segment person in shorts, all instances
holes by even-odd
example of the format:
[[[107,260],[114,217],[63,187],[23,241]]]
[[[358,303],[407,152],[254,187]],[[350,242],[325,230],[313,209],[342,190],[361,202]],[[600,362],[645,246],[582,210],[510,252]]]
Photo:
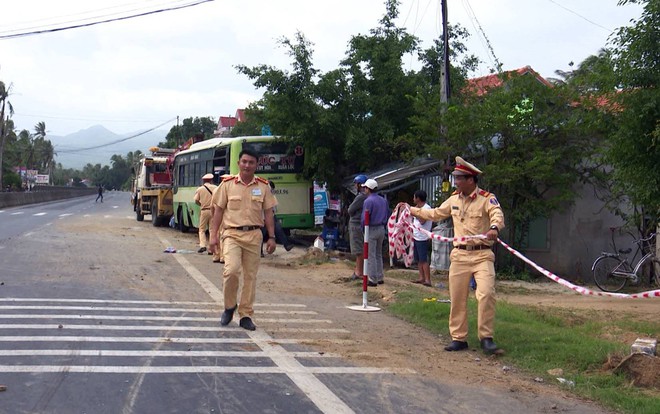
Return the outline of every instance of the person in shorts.
[[[363,174],[359,174],[354,179],[357,194],[355,198],[348,208],[349,217],[349,231],[350,251],[356,258],[356,263],[351,280],[362,279],[364,272],[363,273],[364,259],[363,255],[364,241],[364,235],[361,223],[362,211],[364,202],[367,196],[362,189],[362,185],[367,181],[367,176]]]
[[[412,282],[431,287],[430,266],[428,256],[430,237],[425,233],[417,228],[421,228],[430,232],[433,222],[430,220],[425,220],[414,217],[413,222],[414,228],[413,232],[414,246],[414,259],[418,265],[419,278]],[[427,198],[427,193],[423,190],[419,190],[414,193],[413,200],[415,207],[422,209],[432,209],[426,202]]]

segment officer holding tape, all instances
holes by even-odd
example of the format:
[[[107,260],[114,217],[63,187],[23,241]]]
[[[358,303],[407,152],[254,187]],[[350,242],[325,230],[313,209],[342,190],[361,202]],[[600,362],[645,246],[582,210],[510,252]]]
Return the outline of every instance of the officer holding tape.
[[[495,195],[479,188],[477,184],[480,170],[460,157],[456,157],[456,165],[453,174],[456,190],[440,207],[433,209],[410,208],[411,214],[419,219],[437,221],[452,217],[456,237],[485,234],[488,239],[471,239],[464,242],[454,242],[454,248],[450,254],[449,287],[451,306],[449,321],[449,330],[453,341],[445,347],[445,351],[460,351],[468,348],[467,338],[468,334],[467,307],[470,280],[473,275],[477,283],[476,296],[478,304],[478,335],[482,350],[487,354],[495,353],[499,349],[493,340],[495,311],[495,276],[494,261],[495,257],[492,246],[497,239],[499,231],[504,227],[504,214]]]

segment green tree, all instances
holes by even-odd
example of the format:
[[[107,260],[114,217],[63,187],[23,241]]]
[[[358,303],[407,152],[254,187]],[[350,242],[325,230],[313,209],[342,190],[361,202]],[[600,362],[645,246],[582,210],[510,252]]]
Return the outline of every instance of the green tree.
[[[507,216],[507,234],[513,245],[524,248],[530,222],[541,217],[549,217],[552,212],[566,208],[574,201],[580,191],[579,183],[589,178],[592,165],[590,161],[600,141],[591,128],[584,127],[586,108],[574,105],[575,95],[570,88],[561,86],[549,87],[539,82],[533,74],[517,75],[506,73],[502,75],[503,86],[492,89],[484,95],[467,93],[449,105],[445,113],[436,115],[439,123],[446,126],[446,135],[432,154],[441,159],[448,154],[459,154],[483,167],[484,173],[480,186],[496,194]]]
[[[344,177],[357,171],[378,167],[388,162],[400,160],[402,151],[400,137],[408,130],[414,106],[409,98],[419,86],[419,79],[414,72],[404,71],[402,59],[405,54],[417,52],[418,39],[395,26],[394,21],[398,15],[398,1],[386,0],[386,11],[377,28],[371,30],[369,35],[357,35],[351,39],[346,57],[337,69],[322,74],[312,63],[313,45],[301,33],[297,33],[294,40],[284,38],[279,41],[292,59],[291,72],[264,65],[254,67],[238,66],[239,72],[249,77],[257,88],[265,88],[263,98],[254,105],[255,125],[268,125],[274,135],[281,135],[294,142],[303,144],[307,155],[304,176],[328,183],[331,189],[338,187]]]
[[[237,123],[235,127],[230,131],[231,137],[262,135],[263,129],[267,126],[264,119],[263,112],[256,103],[251,103],[245,110],[245,120]]]
[[[619,0],[619,6],[633,3],[643,5],[643,12],[639,19],[634,20],[632,25],[618,29],[611,42],[615,76],[621,91],[612,97],[617,106],[615,131],[610,137],[610,144],[605,154],[606,160],[612,167],[615,189],[625,194],[629,199],[634,211],[638,212],[633,219],[643,233],[653,231],[660,218],[660,121],[660,0]]]
[[[179,145],[182,144],[192,137],[197,136],[203,137],[202,139],[207,139],[212,138],[217,126],[217,122],[211,117],[191,117],[183,120],[181,125],[173,126],[167,134],[164,142],[159,143],[159,146],[165,148],[175,148]]]
[[[4,185],[3,177],[4,167],[3,169],[4,150],[6,141],[13,132],[13,123],[10,119],[14,111],[12,106],[8,99],[11,91],[11,85],[6,86],[4,82],[0,81],[0,185]]]

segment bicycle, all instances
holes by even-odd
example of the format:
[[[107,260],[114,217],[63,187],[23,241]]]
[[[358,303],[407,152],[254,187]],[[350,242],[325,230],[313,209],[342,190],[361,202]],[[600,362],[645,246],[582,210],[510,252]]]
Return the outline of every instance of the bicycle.
[[[627,255],[632,252],[633,248],[629,248],[624,250],[617,250],[614,241],[614,232],[612,228],[612,243],[617,253],[601,252],[601,254],[594,262],[592,266],[594,281],[601,290],[607,292],[617,292],[624,288],[628,283],[635,285],[639,283],[644,273],[645,266],[647,263],[651,265],[649,282],[653,282],[660,287],[660,261],[655,254],[655,244],[652,240],[657,236],[654,232],[646,238],[636,239],[632,243],[638,246],[632,261],[641,253],[642,256],[633,269],[632,262],[628,261]]]

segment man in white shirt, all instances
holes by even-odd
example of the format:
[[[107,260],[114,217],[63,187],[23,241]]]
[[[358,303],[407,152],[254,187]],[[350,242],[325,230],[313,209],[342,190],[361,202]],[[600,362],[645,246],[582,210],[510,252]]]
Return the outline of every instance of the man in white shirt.
[[[415,228],[413,232],[414,244],[414,258],[418,264],[419,279],[412,282],[432,287],[430,276],[430,266],[428,256],[430,237],[421,231]],[[427,194],[424,190],[419,190],[414,193],[413,200],[415,207],[423,209],[432,209],[426,202]],[[424,220],[414,217],[413,224],[430,232],[433,222],[430,220]]]

